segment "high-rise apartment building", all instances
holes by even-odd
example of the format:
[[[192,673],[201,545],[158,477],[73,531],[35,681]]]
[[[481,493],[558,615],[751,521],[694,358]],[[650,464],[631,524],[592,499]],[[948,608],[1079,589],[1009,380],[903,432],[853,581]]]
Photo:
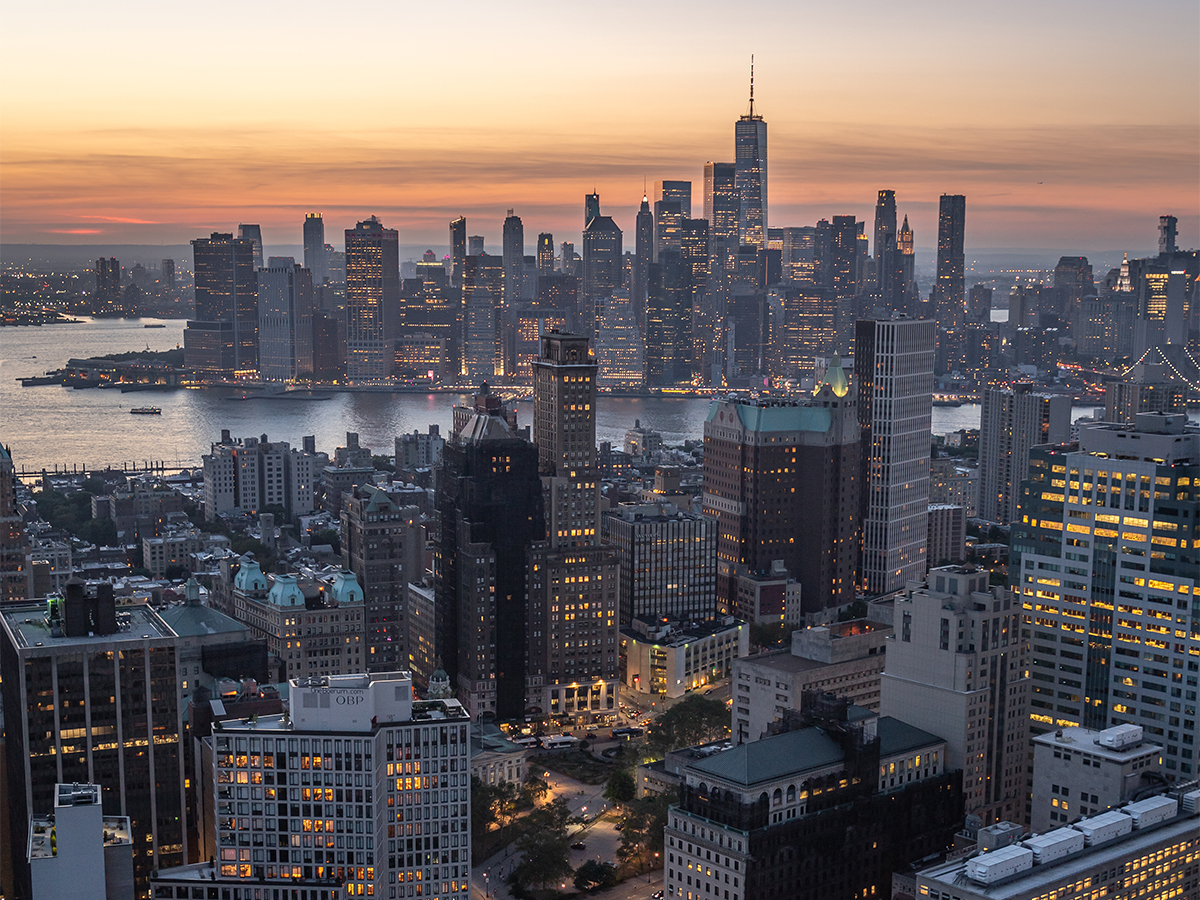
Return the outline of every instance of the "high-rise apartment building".
[[[0,444],[0,605],[24,600],[28,595],[22,518],[17,511],[15,488],[16,483],[15,470],[10,448]]]
[[[259,377],[265,381],[290,381],[313,372],[313,288],[311,271],[298,265],[262,268],[258,271],[259,338]]]
[[[1021,483],[1027,478],[1030,449],[1035,445],[1064,443],[1071,438],[1071,400],[1069,396],[1035,392],[1031,384],[1018,384],[1009,389],[993,389],[984,391],[979,443],[979,498],[977,508],[979,517],[1006,525],[1018,519]]]
[[[860,588],[871,595],[902,589],[908,581],[923,579],[927,563],[927,546],[933,371],[935,345],[933,321],[897,318],[889,320],[860,320],[856,327],[855,366],[861,436],[862,494]]]
[[[356,486],[344,495],[340,514],[343,567],[355,573],[364,594],[365,602],[366,671],[390,671],[407,664],[405,604],[408,581],[419,582],[424,575],[425,528],[420,524],[420,510],[414,506],[401,506],[383,489],[372,485]]]
[[[1143,362],[1135,365],[1122,380],[1107,383],[1105,387],[1105,421],[1120,424],[1132,424],[1136,419],[1137,414],[1145,412],[1186,413],[1188,388],[1185,382],[1171,379],[1165,361],[1158,363]]]
[[[304,268],[309,270],[314,284],[319,287],[329,276],[328,256],[325,246],[323,216],[319,213],[307,213],[304,220],[303,231]]]
[[[692,185],[691,181],[665,180],[656,182],[655,189],[661,200],[679,203],[682,217],[691,218],[692,200]]]
[[[491,712],[502,720],[525,716],[528,601],[527,554],[530,545],[545,538],[545,521],[537,451],[528,438],[528,429],[517,430],[515,413],[505,408],[499,397],[484,390],[475,395],[473,408],[456,407],[453,433],[443,449],[441,479],[438,493],[439,519],[435,543],[436,647],[458,697],[473,716]]]
[[[216,851],[205,863],[157,872],[153,896],[180,896],[199,885],[223,897],[279,897],[330,900],[345,897],[396,897],[408,887],[419,887],[424,897],[466,900],[470,892],[470,716],[456,700],[415,700],[409,672],[351,674],[295,679],[290,682],[291,709],[286,713],[225,720],[210,738]],[[250,797],[239,801],[239,786],[245,787]]]
[[[753,611],[738,608],[737,577],[740,573],[768,571],[775,560],[782,560],[789,573],[801,583],[803,612],[810,614],[851,603],[855,596],[854,573],[857,560],[857,528],[860,500],[858,395],[838,363],[833,365],[811,399],[802,404],[775,400],[752,402],[714,401],[705,423],[704,512],[718,520],[717,581],[719,611],[755,622]]]
[[[194,327],[190,321],[185,334],[185,365],[207,376],[229,376],[241,372],[252,372],[257,368],[258,324],[257,277],[252,242],[229,234],[213,233],[210,238],[193,240],[195,286]],[[202,353],[204,333],[219,334],[217,352]],[[224,327],[213,328],[214,323],[221,323]]]
[[[155,611],[144,605],[116,607],[111,585],[101,585],[95,596],[87,596],[81,580],[67,584],[66,597],[28,605],[12,605],[0,612],[0,667],[5,715],[7,794],[12,861],[25,859],[30,816],[54,807],[57,783],[99,784],[104,815],[129,817],[133,838],[133,870],[139,893],[144,895],[152,868],[181,864],[187,857],[181,736],[183,725],[177,686],[177,636]],[[29,896],[27,867],[17,867],[17,896]]]
[[[524,237],[522,220],[510,208],[503,224],[502,247],[502,255],[504,274],[504,289],[503,304],[508,305],[517,303],[521,299],[522,270],[524,255]]]
[[[376,217],[372,217],[345,231],[346,260],[347,336],[347,377],[352,381],[375,381],[387,378],[391,373],[393,353],[385,338],[385,308],[400,301],[398,231],[384,227]]]
[[[1151,740],[1163,746],[1164,775],[1171,780],[1196,778],[1200,625],[1200,554],[1200,432],[1180,415],[1141,413],[1133,426],[1110,424],[1081,428],[1078,444],[1036,447],[1031,451],[1028,480],[1022,484],[1020,514],[1012,529],[1009,582],[1023,599],[1025,639],[1031,643],[1031,727],[1038,732],[1077,726],[1098,730],[1125,724],[1141,725]]]
[[[989,587],[989,572],[972,567],[952,566],[931,569],[926,583],[913,582],[895,602],[894,634],[889,638],[881,687],[880,712],[921,728],[937,727],[946,741],[945,768],[962,771],[965,812],[979,816],[987,826],[1002,821],[1025,822],[1029,692],[1025,643],[1022,637],[1020,601],[1006,589]]]
[[[965,195],[944,195],[940,197],[936,279],[933,299],[935,316],[942,329],[953,330],[960,328],[963,321],[965,305],[965,266],[964,243],[965,217]]]
[[[255,514],[266,507],[277,506],[283,508],[288,518],[310,514],[314,508],[314,489],[322,457],[304,450],[292,449],[287,442],[268,442],[265,435],[260,438],[233,439],[225,429],[221,441],[212,444],[210,453],[202,457],[205,476],[204,497],[204,511],[207,521],[216,521],[218,516],[238,508],[244,513]]]
[[[645,372],[644,361],[644,345],[633,304],[625,290],[615,292],[606,306],[600,324],[597,342],[598,382],[605,386],[636,390],[642,386]]]
[[[680,200],[655,200],[653,205],[654,213],[654,261],[658,262],[663,252],[680,252],[682,244],[682,223],[684,217]]]
[[[768,221],[767,124],[761,115],[756,115],[754,109],[753,65],[751,71],[749,110],[735,124],[735,184],[739,197],[739,240],[741,244],[747,244],[766,249],[767,243]]]
[[[529,615],[527,705],[551,715],[572,715],[582,719],[604,720],[616,713],[618,684],[618,594],[616,553],[600,543],[600,490],[596,456],[596,408],[598,367],[585,336],[551,332],[543,335],[541,357],[534,361],[534,438],[545,506],[546,538],[529,552]]]
[[[263,267],[264,263],[263,240],[262,242],[261,226],[256,224],[240,224],[238,230],[238,239],[250,241],[253,249],[253,265],[256,270]]]

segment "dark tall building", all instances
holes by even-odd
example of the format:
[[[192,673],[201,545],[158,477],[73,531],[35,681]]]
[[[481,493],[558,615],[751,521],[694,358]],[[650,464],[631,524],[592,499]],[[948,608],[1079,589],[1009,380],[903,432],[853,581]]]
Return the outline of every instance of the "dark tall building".
[[[754,113],[753,64],[751,70],[749,109],[735,124],[735,147],[736,187],[740,200],[739,223],[739,240],[741,244],[748,244],[765,249],[767,245],[768,220],[767,125],[763,117]]]
[[[604,303],[623,283],[622,232],[611,217],[596,215],[589,221],[583,233],[583,276],[578,329],[587,335],[593,335]]]
[[[258,323],[257,276],[254,264],[254,250],[252,242],[229,234],[213,233],[210,238],[192,240],[194,258],[196,335],[191,334],[194,325],[190,321],[185,336],[185,364],[192,369],[201,368],[193,360],[201,332],[216,335],[223,351],[219,361],[211,361],[205,375],[229,376],[237,372],[250,372],[257,368]],[[224,328],[217,328],[203,323],[223,323]]]
[[[28,594],[24,552],[23,523],[16,504],[15,487],[15,470],[10,449],[0,444],[0,605],[24,600]]]
[[[687,280],[688,294],[687,304],[689,317],[687,339],[690,346],[689,376],[703,372],[715,359],[712,333],[718,330],[711,314],[710,294],[712,281],[709,230],[708,220],[685,218],[682,223],[681,256],[684,276]]]
[[[366,667],[369,672],[395,672],[407,666],[405,605],[408,582],[420,583],[424,576],[425,528],[419,523],[420,511],[414,506],[401,506],[381,487],[362,484],[344,493],[340,511],[343,567],[354,573],[363,591],[365,613]]]
[[[506,306],[519,302],[522,294],[522,271],[524,256],[523,222],[510,208],[503,224],[502,255],[505,276],[503,301]]]
[[[903,311],[905,305],[898,245],[898,237],[896,217],[895,192],[891,190],[880,190],[875,211],[874,234],[874,246],[876,294],[882,307],[888,310]]]
[[[649,287],[646,318],[646,380],[648,385],[662,387],[685,383],[691,378],[691,303],[690,280],[681,253],[677,251],[663,251],[658,261],[649,266]]]
[[[163,289],[170,291],[174,290],[176,283],[176,274],[175,261],[172,259],[163,259],[161,262],[161,270],[160,283]]]
[[[451,280],[452,286],[457,287],[461,285],[463,262],[467,255],[467,245],[466,220],[464,216],[460,216],[450,222],[449,228],[450,234],[450,247],[452,263]]]
[[[537,244],[537,273],[539,278],[553,275],[555,270],[555,253],[554,242],[552,233],[539,233]]]
[[[598,193],[590,193],[585,195],[584,216],[584,228],[593,219],[600,216],[600,198]]]
[[[435,545],[436,649],[460,701],[475,718],[485,714],[502,719],[520,718],[526,714],[527,598],[527,553],[531,543],[545,539],[545,520],[537,450],[528,438],[528,429],[517,431],[515,414],[484,386],[475,396],[473,408],[456,408],[452,436],[443,449],[441,479],[438,494],[439,516]]]
[[[121,606],[118,614],[111,585],[101,584],[95,596],[87,596],[82,581],[68,582],[65,598],[9,607],[0,612],[0,659],[5,725],[9,831],[13,861],[24,859],[31,814],[53,808],[56,783],[100,784],[104,815],[129,816],[133,841],[133,868],[139,896],[146,896],[151,870],[184,863],[188,857],[181,737],[183,725],[179,701],[177,634],[147,605]],[[17,897],[29,897],[28,867],[16,865]]]
[[[314,285],[320,287],[329,276],[328,254],[325,248],[324,227],[323,218],[320,213],[306,213],[303,228],[303,237],[304,267],[311,272]]]
[[[385,308],[398,307],[400,297],[398,231],[384,227],[373,215],[345,232],[346,264],[347,330],[346,334],[347,352],[346,374],[348,379],[356,382],[381,380],[390,377],[394,355],[385,337]]]
[[[96,303],[102,305],[109,305],[118,303],[121,298],[121,267],[119,262],[115,257],[110,259],[101,258],[97,259],[94,268],[96,286],[94,298]]]
[[[534,362],[534,433],[545,508],[546,540],[530,549],[528,576],[529,590],[527,708],[544,714],[573,716],[580,720],[603,719],[617,711],[618,671],[618,567],[615,552],[600,544],[600,497],[595,438],[598,367],[586,337],[550,331],[542,336],[541,356]]]
[[[838,215],[833,217],[833,224],[822,230],[822,222],[818,223],[818,240],[828,235],[828,247],[827,264],[821,273],[827,279],[824,283],[831,289],[838,302],[839,310],[838,333],[839,343],[848,344],[853,333],[854,323],[857,318],[858,271],[859,267],[858,224],[854,216]]]
[[[646,321],[645,316],[646,305],[649,289],[649,266],[653,262],[654,250],[654,219],[647,196],[644,195],[636,218],[635,233],[635,252],[631,281],[631,298],[639,326],[645,334]]]
[[[920,298],[915,279],[915,246],[913,233],[906,215],[899,231],[897,241],[897,251],[900,287],[903,291],[907,310],[910,316],[917,317],[919,313]]]
[[[253,265],[256,270],[263,267],[264,263],[263,243],[260,224],[240,224],[238,232],[239,239],[251,241],[253,249]]]
[[[782,560],[789,573],[802,584],[802,611],[807,615],[854,601],[861,477],[857,391],[836,359],[812,397],[801,403],[765,399],[757,402],[713,401],[704,427],[704,512],[719,519],[718,556],[718,604],[721,611],[754,621],[753,610],[737,610],[737,576],[770,569],[773,561]]]
[[[1159,216],[1159,223],[1158,230],[1159,234],[1158,245],[1158,251],[1160,255],[1167,254],[1174,254],[1177,249],[1177,217],[1169,215]]]
[[[683,218],[682,205],[678,200],[664,200],[656,200],[653,205],[654,213],[654,261],[658,261],[660,254],[669,251],[678,252],[681,248],[681,239]]]
[[[691,181],[666,180],[656,182],[656,192],[663,201],[680,203],[680,211],[683,218],[690,218],[692,214],[692,185]]]
[[[936,281],[934,289],[934,313],[940,327],[948,330],[961,328],[963,322],[965,281],[964,233],[965,227],[965,195],[942,195],[940,199]]]

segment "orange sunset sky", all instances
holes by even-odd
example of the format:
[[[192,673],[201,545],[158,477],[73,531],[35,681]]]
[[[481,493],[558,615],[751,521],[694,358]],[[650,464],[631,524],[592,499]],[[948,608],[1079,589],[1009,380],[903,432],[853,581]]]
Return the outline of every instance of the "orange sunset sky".
[[[703,162],[733,160],[733,121],[746,110],[749,57],[756,58],[756,107],[769,124],[770,225],[804,225],[838,213],[870,218],[876,190],[892,187],[923,248],[934,244],[939,193],[967,194],[967,248],[1153,249],[1158,215],[1178,215],[1181,247],[1200,244],[1200,6],[1193,0],[1141,2],[756,2],[258,3],[30,3],[2,0],[0,11],[0,240],[11,243],[177,243],[243,222],[262,223],[266,244],[298,244],[305,211],[325,214],[327,240],[340,245],[339,230],[372,213],[401,232],[401,242],[446,250],[448,219],[465,213],[469,230],[497,248],[502,219],[510,206],[524,219],[528,253],[539,231],[578,241],[584,192],[599,190],[604,210],[629,232],[644,180],[692,179],[694,215],[701,215]]]

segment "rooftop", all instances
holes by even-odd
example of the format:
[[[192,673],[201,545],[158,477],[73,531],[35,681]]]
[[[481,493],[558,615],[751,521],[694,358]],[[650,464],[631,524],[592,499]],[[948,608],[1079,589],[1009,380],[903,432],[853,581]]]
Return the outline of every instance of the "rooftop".
[[[181,603],[167,608],[161,612],[161,618],[177,634],[183,636],[238,632],[249,632],[248,626],[210,607],[185,603]]]
[[[690,764],[689,768],[739,784],[749,786],[836,764],[844,760],[844,750],[820,727],[807,727],[747,743]],[[888,757],[942,742],[942,738],[891,717],[879,717],[877,724],[881,757]],[[853,721],[874,715],[868,711],[851,706],[849,719]]]
[[[174,638],[177,633],[152,609],[143,603],[117,607],[118,630],[115,634],[78,636],[53,635],[47,617],[47,607],[44,602],[10,606],[0,612],[0,621],[18,650],[30,650],[40,647],[48,648],[71,647],[157,639]]]

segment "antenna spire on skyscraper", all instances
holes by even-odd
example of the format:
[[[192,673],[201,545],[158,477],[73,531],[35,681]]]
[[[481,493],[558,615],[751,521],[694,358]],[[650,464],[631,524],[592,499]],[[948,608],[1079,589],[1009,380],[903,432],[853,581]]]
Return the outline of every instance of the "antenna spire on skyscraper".
[[[751,57],[750,78],[750,84],[749,105],[750,103],[749,115],[753,118],[754,112],[753,108],[754,100],[754,57],[752,53]]]

